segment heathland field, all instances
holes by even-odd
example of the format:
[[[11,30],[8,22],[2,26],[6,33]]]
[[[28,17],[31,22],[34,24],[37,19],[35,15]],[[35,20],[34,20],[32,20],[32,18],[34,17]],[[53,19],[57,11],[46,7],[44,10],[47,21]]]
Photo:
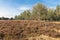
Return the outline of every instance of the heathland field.
[[[1,20],[0,23],[0,39],[5,40],[60,40],[60,22],[53,22],[43,21],[29,20]]]

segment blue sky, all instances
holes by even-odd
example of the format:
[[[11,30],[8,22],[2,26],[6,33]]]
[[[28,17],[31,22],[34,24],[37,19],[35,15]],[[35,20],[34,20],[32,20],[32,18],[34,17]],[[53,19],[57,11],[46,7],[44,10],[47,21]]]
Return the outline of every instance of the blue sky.
[[[5,17],[14,17],[15,15],[19,15],[22,11],[26,10],[31,9],[31,8],[34,4],[39,3],[39,2],[44,4],[49,7],[55,8],[57,6],[55,5],[60,5],[60,0],[0,0],[0,17],[4,16]]]

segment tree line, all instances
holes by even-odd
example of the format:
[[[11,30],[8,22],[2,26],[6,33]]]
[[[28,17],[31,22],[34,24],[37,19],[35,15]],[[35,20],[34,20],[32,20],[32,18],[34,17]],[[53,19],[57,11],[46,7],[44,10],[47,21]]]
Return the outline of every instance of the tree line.
[[[53,21],[60,21],[60,5],[58,5],[54,8],[50,8],[45,5],[41,3],[38,3],[34,5],[31,9],[23,11],[23,12],[19,14],[21,15],[17,15],[13,18],[14,17],[10,18],[4,17],[0,17],[0,20],[40,20]]]
[[[32,10],[26,10],[21,13],[20,14],[20,15],[15,16],[15,20],[41,20],[54,21],[60,21],[60,5],[57,5],[56,8],[50,8],[45,5],[41,3],[38,3],[34,5],[31,9]]]
[[[0,20],[14,20],[14,18],[12,16],[11,18],[5,17],[0,17]]]

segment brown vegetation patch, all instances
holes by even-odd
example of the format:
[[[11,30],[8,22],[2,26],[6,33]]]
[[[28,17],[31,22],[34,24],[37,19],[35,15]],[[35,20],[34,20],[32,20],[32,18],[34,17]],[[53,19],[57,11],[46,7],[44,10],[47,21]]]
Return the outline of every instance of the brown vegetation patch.
[[[10,37],[10,40],[12,40],[12,39],[14,40],[17,39],[17,40],[20,39],[23,40],[24,38],[27,38],[27,37],[35,37],[35,36],[39,36],[43,34],[43,35],[46,35],[51,37],[54,37],[54,38],[60,38],[60,32],[58,32],[58,30],[60,30],[60,23],[45,22],[45,21],[36,21],[36,20],[6,20],[6,21],[3,20],[3,21],[0,21],[0,33],[2,33],[4,35],[5,38],[8,37],[8,40],[9,40]],[[55,29],[57,29],[55,30]],[[56,31],[57,30],[57,31]],[[27,39],[26,39],[27,40]]]

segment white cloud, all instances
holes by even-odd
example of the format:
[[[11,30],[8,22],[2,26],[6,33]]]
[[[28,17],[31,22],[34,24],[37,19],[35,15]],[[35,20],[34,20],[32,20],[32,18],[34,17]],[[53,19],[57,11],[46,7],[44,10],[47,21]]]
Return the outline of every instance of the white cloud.
[[[13,17],[18,14],[19,14],[19,11],[17,9],[13,8],[1,7],[0,8],[0,17],[4,16],[5,17]]]
[[[22,6],[17,8],[9,7],[0,7],[0,17],[4,16],[5,17],[13,17],[17,15],[18,15],[25,10],[27,10],[31,8],[26,6]]]
[[[50,7],[48,8],[55,9],[56,9],[56,7]]]
[[[20,6],[16,6],[19,4],[16,5],[16,3],[14,3],[14,2],[12,3],[12,1],[11,0],[6,0],[5,2],[4,0],[0,0],[0,17],[4,16],[4,17],[13,17],[20,14],[22,11],[27,10],[31,8],[29,6],[23,5],[23,6],[21,5]],[[14,5],[13,5],[14,4]]]
[[[27,6],[21,6],[17,9],[21,11],[28,10],[31,8]]]

